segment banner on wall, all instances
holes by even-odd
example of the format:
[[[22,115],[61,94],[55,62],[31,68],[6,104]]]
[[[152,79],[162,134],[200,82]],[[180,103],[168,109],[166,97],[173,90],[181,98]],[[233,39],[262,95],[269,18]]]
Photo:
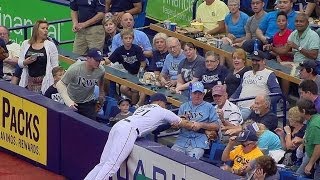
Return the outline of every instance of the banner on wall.
[[[157,20],[161,21],[169,19],[171,22],[175,22],[179,25],[189,25],[191,20],[192,20],[192,7],[194,0],[148,0],[147,9],[147,16],[148,16]],[[202,2],[202,0],[198,0],[198,4]]]
[[[0,129],[0,146],[4,148],[26,157],[44,165],[47,165],[47,109],[30,101],[24,99],[15,95],[2,90],[0,90],[0,118],[1,122]]]
[[[8,28],[13,27],[29,25],[33,25],[36,21],[42,19],[42,20],[53,21],[65,19],[70,19],[70,8],[67,6],[57,4],[40,0],[1,0],[0,7],[0,25],[5,26]],[[52,25],[49,25],[48,31],[49,31],[48,35],[58,40],[59,42],[74,39],[74,34],[71,29],[72,29],[72,22],[66,22]],[[10,31],[10,39],[20,44],[24,39],[23,33],[24,33],[22,29],[18,30]],[[28,30],[28,39],[31,35],[31,27]]]

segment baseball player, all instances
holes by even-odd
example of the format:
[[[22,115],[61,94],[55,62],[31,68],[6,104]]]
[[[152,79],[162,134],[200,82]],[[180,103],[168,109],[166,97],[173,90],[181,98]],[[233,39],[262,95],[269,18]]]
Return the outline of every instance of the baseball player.
[[[151,104],[145,105],[140,107],[130,116],[120,121],[112,127],[110,132],[102,154],[100,159],[100,163],[95,166],[89,173],[84,180],[107,180],[115,174],[118,170],[123,161],[129,156],[134,146],[136,139],[154,130],[160,125],[168,122],[176,126],[182,127],[186,127],[190,125],[190,121],[184,120],[169,110],[165,109],[167,101],[166,96],[160,93],[156,93],[150,97]]]

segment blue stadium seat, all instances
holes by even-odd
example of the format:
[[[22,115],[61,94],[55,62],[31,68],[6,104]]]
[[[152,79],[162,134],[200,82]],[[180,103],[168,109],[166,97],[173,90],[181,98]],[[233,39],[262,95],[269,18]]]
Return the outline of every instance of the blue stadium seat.
[[[135,28],[143,27],[145,22],[146,14],[146,9],[148,0],[142,0],[142,9],[140,13],[134,17],[135,24],[134,27]]]

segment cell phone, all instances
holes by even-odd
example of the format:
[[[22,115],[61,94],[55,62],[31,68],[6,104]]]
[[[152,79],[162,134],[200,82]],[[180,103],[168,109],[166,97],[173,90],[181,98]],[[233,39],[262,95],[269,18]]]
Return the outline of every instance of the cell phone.
[[[31,59],[37,60],[35,59],[40,55],[37,53],[32,54],[31,57],[30,55]]]

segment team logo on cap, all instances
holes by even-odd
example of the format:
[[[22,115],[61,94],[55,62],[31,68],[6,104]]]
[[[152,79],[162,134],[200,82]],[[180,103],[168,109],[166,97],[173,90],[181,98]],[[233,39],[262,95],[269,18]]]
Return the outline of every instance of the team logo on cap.
[[[97,53],[101,56],[102,56],[102,52],[101,51],[97,51]]]

